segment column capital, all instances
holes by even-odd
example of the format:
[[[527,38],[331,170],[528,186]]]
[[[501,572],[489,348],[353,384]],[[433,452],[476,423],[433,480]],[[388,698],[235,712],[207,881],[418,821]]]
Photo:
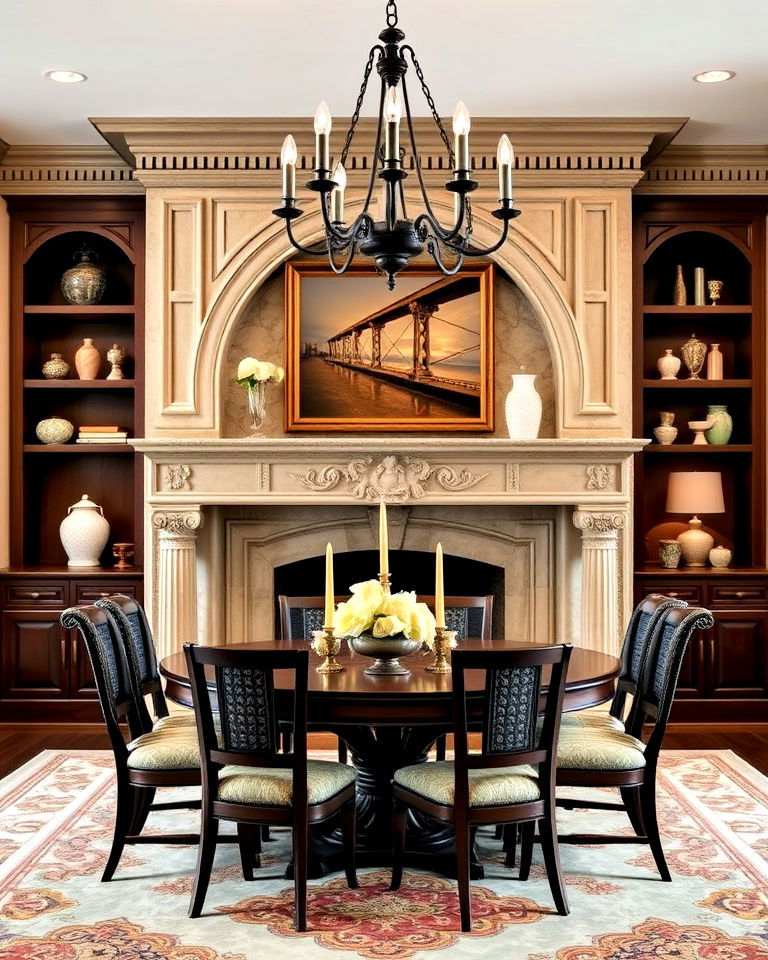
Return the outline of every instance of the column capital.
[[[575,527],[580,530],[584,536],[602,534],[615,537],[618,531],[624,528],[626,520],[625,513],[611,510],[589,509],[575,508],[572,519]]]
[[[183,511],[155,512],[152,516],[152,525],[154,530],[168,538],[185,538],[194,537],[203,524],[203,517],[201,509],[193,507]]]

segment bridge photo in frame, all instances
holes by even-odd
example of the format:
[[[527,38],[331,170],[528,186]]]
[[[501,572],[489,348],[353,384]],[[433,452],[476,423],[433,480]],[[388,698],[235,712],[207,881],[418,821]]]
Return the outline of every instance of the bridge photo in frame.
[[[318,265],[290,263],[286,268],[286,431],[491,431],[493,427],[493,345],[494,269],[491,263],[472,264],[451,277],[433,269],[413,267],[399,274],[394,291],[389,291],[382,277],[366,265],[354,266],[341,277]]]

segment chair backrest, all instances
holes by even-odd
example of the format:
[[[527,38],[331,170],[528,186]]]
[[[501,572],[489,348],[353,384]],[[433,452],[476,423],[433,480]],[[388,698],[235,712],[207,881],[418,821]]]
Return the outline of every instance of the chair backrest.
[[[124,647],[131,676],[140,699],[139,710],[146,730],[152,730],[152,722],[143,699],[146,695],[151,695],[156,717],[166,717],[169,712],[164,695],[151,631],[143,608],[134,598],[119,594],[96,600],[96,605],[106,611],[113,620]]]
[[[307,690],[309,654],[307,650],[259,651],[216,648],[184,644],[190,678],[200,746],[203,790],[204,797],[215,797],[218,771],[224,765],[291,768],[293,773],[293,808],[298,811],[307,807],[306,767],[307,763]],[[286,716],[287,706],[279,719],[291,719],[293,728],[292,752],[279,751],[278,712],[274,675],[276,670],[293,672],[292,717]],[[219,723],[215,726],[213,716],[218,709]]]
[[[652,594],[645,597],[635,608],[628,624],[621,653],[621,668],[616,687],[616,691],[611,705],[610,714],[619,719],[623,719],[627,695],[635,696],[639,680],[649,652],[651,639],[659,622],[665,611],[673,607],[685,608],[687,604],[682,600],[658,594]]]
[[[446,629],[456,630],[459,637],[478,637],[490,640],[493,602],[493,596],[445,596]],[[291,641],[311,638],[313,631],[322,629],[324,617],[324,597],[291,597],[281,594],[278,598],[281,634],[283,640]],[[434,596],[424,595],[416,598],[434,610]],[[334,597],[336,603],[347,600],[348,595]]]
[[[120,723],[126,721],[132,738],[138,736],[144,731],[123,645],[112,621],[104,610],[94,605],[85,605],[67,609],[60,615],[60,622],[67,629],[76,628],[82,637],[88,653],[105,722],[116,760],[124,766],[127,760],[127,750]]]
[[[705,630],[713,627],[714,619],[710,611],[700,607],[674,607],[666,610],[658,622],[650,642],[649,650],[638,685],[635,702],[627,727],[627,732],[640,739],[648,722],[653,725],[646,746],[646,764],[655,763],[660,749],[675,694],[683,658],[692,633],[697,629]]]
[[[455,746],[455,792],[457,806],[468,797],[468,769],[511,766],[538,764],[543,800],[554,792],[557,746],[567,669],[572,649],[569,644],[511,650],[457,651],[452,652],[453,702],[453,719]],[[468,707],[466,674],[468,670],[485,670],[485,689],[482,701],[482,740],[480,752],[469,753],[467,730],[472,718]],[[543,700],[543,721],[538,722],[542,704],[542,672],[544,667],[550,667],[550,674]]]

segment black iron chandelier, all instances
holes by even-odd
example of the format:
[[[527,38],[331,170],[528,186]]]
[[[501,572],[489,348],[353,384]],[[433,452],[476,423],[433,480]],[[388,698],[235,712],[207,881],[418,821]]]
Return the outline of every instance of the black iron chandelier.
[[[286,221],[286,229],[292,245],[303,254],[328,257],[332,269],[338,274],[345,273],[357,251],[373,260],[379,272],[387,276],[388,287],[393,290],[397,274],[426,247],[439,269],[448,276],[459,271],[466,257],[485,257],[501,247],[508,235],[510,220],[520,215],[512,200],[513,148],[506,134],[500,137],[497,154],[500,201],[492,215],[503,223],[499,240],[487,249],[472,244],[473,226],[470,195],[479,185],[471,176],[469,141],[470,115],[461,101],[453,116],[454,148],[450,142],[412,47],[402,43],[406,35],[397,27],[398,19],[396,2],[386,3],[386,27],[379,35],[380,41],[370,50],[356,104],[338,164],[330,170],[330,134],[333,120],[327,104],[322,101],[315,115],[315,177],[305,185],[319,194],[326,239],[317,247],[302,246],[293,236],[292,221],[303,214],[296,204],[296,144],[292,136],[286,136],[281,153],[283,205],[272,212]],[[406,80],[410,60],[447,152],[453,177],[444,187],[454,195],[454,225],[443,227],[435,214],[427,193],[415,137]],[[345,166],[374,64],[381,80],[377,127],[370,178],[362,211],[349,226],[344,219]],[[400,122],[404,110],[413,168],[417,176],[425,210],[412,219],[408,215],[403,188],[405,150],[400,145]],[[384,183],[383,219],[375,221],[369,212],[377,178]]]

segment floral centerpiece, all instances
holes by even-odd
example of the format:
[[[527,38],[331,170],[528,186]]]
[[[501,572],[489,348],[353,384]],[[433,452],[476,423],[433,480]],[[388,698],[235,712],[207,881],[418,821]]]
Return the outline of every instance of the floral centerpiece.
[[[415,652],[423,645],[431,648],[435,638],[435,618],[425,603],[418,602],[414,592],[403,591],[393,594],[386,591],[378,580],[367,580],[353,585],[350,589],[352,595],[349,600],[338,604],[333,617],[333,632],[335,637],[345,638],[355,652],[376,658],[374,664],[366,669],[364,673],[376,675],[395,675],[406,674],[411,672],[399,663],[398,657]]]
[[[252,357],[244,357],[239,364],[235,381],[246,386],[248,393],[248,409],[252,423],[252,436],[261,436],[260,431],[266,411],[266,386],[268,382],[281,383],[285,377],[284,368],[267,361],[261,361]]]

